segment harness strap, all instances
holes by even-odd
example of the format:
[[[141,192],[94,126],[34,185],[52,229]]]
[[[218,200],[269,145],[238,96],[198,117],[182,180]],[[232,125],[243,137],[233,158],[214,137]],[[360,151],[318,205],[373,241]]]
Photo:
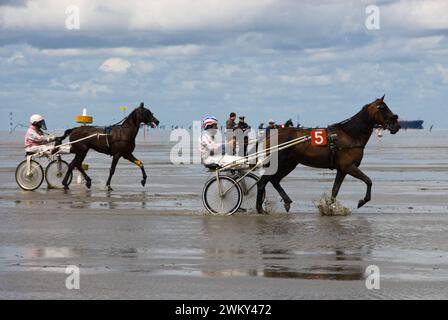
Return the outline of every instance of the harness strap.
[[[329,144],[328,142],[330,153],[329,151],[330,157],[330,161],[329,159],[330,166],[329,164],[329,169],[334,170],[335,168],[336,150],[337,147],[334,138],[335,137],[331,134],[329,126],[326,129],[327,136],[329,140]]]
[[[340,150],[349,149],[361,148],[363,149],[366,147],[362,145],[349,145],[351,146],[347,146],[337,147],[337,150],[342,151]]]
[[[327,135],[329,138],[329,144],[328,142],[330,153],[330,170],[334,170],[336,166],[336,159],[337,151],[340,151],[348,149],[353,149],[360,148],[364,149],[365,145],[360,144],[356,144],[345,146],[341,146],[337,145],[336,140],[333,138],[337,137],[337,134],[331,134],[330,127],[332,126],[328,126],[326,130],[327,131]]]

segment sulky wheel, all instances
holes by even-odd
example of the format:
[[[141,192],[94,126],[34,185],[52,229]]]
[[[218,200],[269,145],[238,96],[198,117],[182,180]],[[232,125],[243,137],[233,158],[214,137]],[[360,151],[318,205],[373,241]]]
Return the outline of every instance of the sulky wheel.
[[[69,165],[65,160],[57,159],[50,162],[47,167],[45,171],[45,178],[47,182],[49,188],[64,188],[62,182],[68,170]],[[71,173],[68,180],[68,186],[72,180],[73,174]]]
[[[40,187],[44,179],[44,171],[40,164],[34,160],[30,160],[30,166],[28,171],[28,165],[27,160],[23,160],[16,168],[15,177],[16,181],[20,188],[27,191],[32,191]]]
[[[227,176],[219,176],[219,183],[217,177],[214,177],[207,181],[204,187],[202,198],[204,206],[211,214],[223,214],[230,215],[236,212],[240,208],[243,198],[241,187],[239,185],[235,180]],[[221,189],[222,194],[219,193]]]

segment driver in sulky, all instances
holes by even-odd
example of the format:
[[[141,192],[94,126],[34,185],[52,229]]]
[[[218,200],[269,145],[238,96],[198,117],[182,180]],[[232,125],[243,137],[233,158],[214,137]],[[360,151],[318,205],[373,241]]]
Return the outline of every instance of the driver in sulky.
[[[246,161],[246,157],[241,157],[225,154],[226,147],[233,148],[233,141],[231,140],[226,143],[219,143],[215,141],[216,135],[218,131],[218,120],[214,117],[208,116],[203,121],[203,131],[201,136],[199,140],[199,145],[201,156],[202,161],[204,165],[215,165],[224,166],[231,163],[242,164]]]
[[[60,144],[61,143],[60,138],[53,135],[47,134],[43,131],[47,129],[44,117],[38,114],[35,114],[30,117],[30,126],[27,130],[25,136],[25,151],[28,153],[50,152],[54,147],[55,143]],[[63,150],[68,151],[69,150]]]

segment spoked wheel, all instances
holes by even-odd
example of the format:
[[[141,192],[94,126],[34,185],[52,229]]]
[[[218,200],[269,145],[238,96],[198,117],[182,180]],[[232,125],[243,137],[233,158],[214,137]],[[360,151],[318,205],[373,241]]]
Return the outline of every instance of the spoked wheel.
[[[49,163],[45,171],[45,178],[47,182],[49,188],[64,188],[62,182],[68,170],[69,164],[65,161],[60,159],[56,159]],[[68,180],[68,186],[72,180],[73,174],[71,173]]]
[[[219,176],[219,182],[216,176],[207,181],[204,187],[202,198],[204,206],[211,214],[225,214],[230,215],[236,212],[240,208],[243,198],[241,187],[235,180],[227,176]]]
[[[257,188],[257,183],[260,178],[256,175],[252,173],[248,173],[239,183],[241,187],[243,194],[243,200],[241,206],[242,209],[250,210],[256,208]],[[265,194],[265,190],[262,196],[262,202],[264,202]]]
[[[34,160],[30,160],[30,166],[28,171],[28,164],[26,159],[20,163],[16,169],[15,175],[16,181],[20,188],[27,191],[32,191],[40,187],[44,179],[44,171],[40,164]]]

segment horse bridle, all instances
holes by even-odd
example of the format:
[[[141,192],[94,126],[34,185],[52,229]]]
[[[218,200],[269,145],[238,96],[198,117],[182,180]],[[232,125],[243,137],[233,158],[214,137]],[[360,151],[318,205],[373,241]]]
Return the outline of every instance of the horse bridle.
[[[382,125],[380,126],[384,128],[383,129],[391,131],[390,130],[392,129],[393,121],[396,120],[396,115],[391,116],[393,117],[388,118],[385,121],[384,125]],[[385,118],[385,114],[384,116],[383,112],[387,106],[386,106],[383,101],[377,108],[377,112],[375,114],[378,112],[380,112],[384,119]]]

